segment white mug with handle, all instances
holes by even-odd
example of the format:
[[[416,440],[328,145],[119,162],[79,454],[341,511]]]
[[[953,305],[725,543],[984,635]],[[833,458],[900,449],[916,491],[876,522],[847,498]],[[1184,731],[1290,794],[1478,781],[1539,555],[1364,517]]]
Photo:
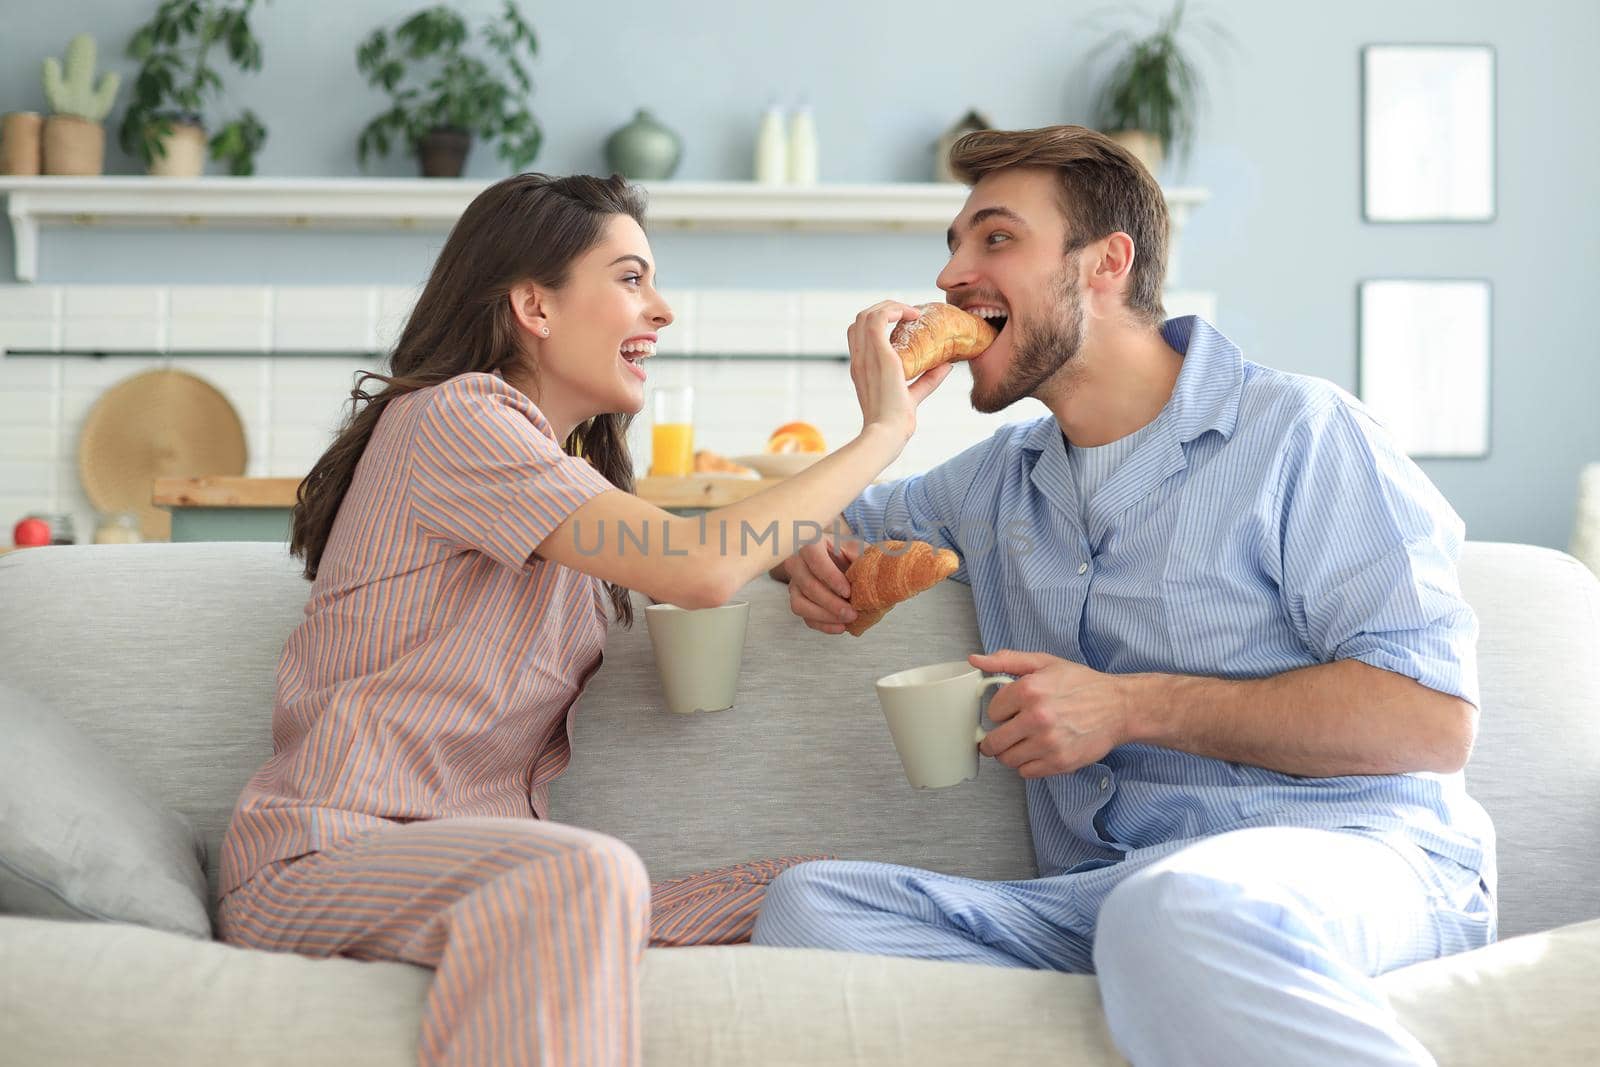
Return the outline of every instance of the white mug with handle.
[[[978,770],[978,746],[987,734],[978,723],[982,696],[990,687],[1014,682],[1012,675],[985,675],[965,661],[953,661],[900,671],[877,680],[876,689],[895,746],[911,784],[918,788],[945,788],[976,777]]]

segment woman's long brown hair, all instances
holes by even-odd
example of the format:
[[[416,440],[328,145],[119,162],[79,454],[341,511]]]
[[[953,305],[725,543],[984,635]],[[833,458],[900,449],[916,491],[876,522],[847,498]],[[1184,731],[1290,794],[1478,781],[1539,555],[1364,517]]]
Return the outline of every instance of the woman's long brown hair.
[[[351,392],[350,409],[334,441],[300,484],[292,517],[291,552],[305,561],[304,577],[314,579],[342,502],[380,417],[394,399],[469,372],[507,372],[523,360],[525,347],[507,295],[513,286],[527,281],[556,290],[567,284],[573,262],[600,241],[610,217],[624,213],[644,225],[643,195],[621,177],[551,176],[528,172],[500,181],[478,195],[455,224],[389,360],[391,374],[361,372]],[[562,445],[567,453],[582,456],[619,490],[634,491],[633,463],[625,440],[631,414],[601,414],[577,426]],[[606,583],[614,610],[623,627],[632,626],[633,612],[628,590]],[[370,394],[365,387],[372,380],[383,386]]]

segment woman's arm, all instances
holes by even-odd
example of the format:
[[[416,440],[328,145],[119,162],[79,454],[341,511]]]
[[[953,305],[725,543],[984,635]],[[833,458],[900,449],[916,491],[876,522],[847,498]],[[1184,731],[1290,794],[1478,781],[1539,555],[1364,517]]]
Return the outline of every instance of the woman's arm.
[[[886,424],[868,425],[857,438],[803,471],[762,492],[698,517],[678,517],[625,492],[602,492],[575,510],[538,546],[540,556],[686,609],[724,604],[747,582],[788,558],[819,534],[868,483],[900,454],[905,438]]]
[[[821,535],[823,525],[839,514],[900,452],[915,429],[917,406],[949,375],[952,364],[940,365],[907,384],[902,361],[888,341],[889,330],[899,321],[919,317],[917,308],[887,300],[860,313],[848,331],[852,379],[863,416],[863,430],[855,439],[804,471],[763,492],[696,518],[680,518],[620,491],[602,493],[578,507],[538,546],[539,555],[660,600],[689,608],[721,605],[749,581]]]

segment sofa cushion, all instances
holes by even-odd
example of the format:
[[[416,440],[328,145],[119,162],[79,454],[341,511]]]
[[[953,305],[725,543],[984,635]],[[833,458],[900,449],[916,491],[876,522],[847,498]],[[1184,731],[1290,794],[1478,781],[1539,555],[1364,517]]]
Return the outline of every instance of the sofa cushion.
[[[432,972],[404,963],[325,959],[199,943],[124,924],[94,925],[0,918],[0,958],[16,964],[0,969],[0,1004],[26,1004],[9,1025],[0,1011],[0,1042],[7,1067],[48,1067],[71,1063],[145,1063],[173,1067],[388,1067],[415,1062],[415,1043]],[[753,1064],[859,1064],[952,1067],[1029,1058],[1061,1067],[1111,1067],[1125,1063],[1111,1047],[1092,977],[820,951],[738,947],[647,950],[640,988],[644,1064],[662,1067],[746,1067]]]
[[[166,1067],[393,1067],[415,1063],[421,1009],[434,974],[404,963],[369,963],[343,958],[315,960],[293,954],[249,950],[215,942],[200,942],[129,924],[94,924],[0,917],[0,1003],[13,1010],[0,1010],[0,1059],[9,1067],[52,1067],[73,1064],[133,1064]]]
[[[433,974],[411,964],[311,958],[194,941],[135,926],[0,917],[0,1003],[25,1009],[0,1013],[0,1044],[7,1067],[47,1067],[67,1063],[143,1063],[187,1067],[225,1063],[233,1067],[376,1067],[413,1062],[421,1009]],[[708,1067],[811,1063],[965,1067],[988,1062],[1035,1062],[1074,1067],[1123,1065],[1110,1042],[1093,977],[841,953],[743,947],[648,950],[640,986],[645,1065]],[[1600,1016],[1593,1011],[1593,975],[1600,970],[1600,921],[1526,937],[1393,972],[1378,980],[1401,1020],[1445,1067],[1482,1067],[1534,1063],[1546,1067],[1590,1067],[1600,1060]]]
[[[0,687],[0,828],[0,912],[70,919],[122,920],[207,939],[211,936],[201,850],[190,823],[144,794],[104,751],[38,699],[4,682]]]

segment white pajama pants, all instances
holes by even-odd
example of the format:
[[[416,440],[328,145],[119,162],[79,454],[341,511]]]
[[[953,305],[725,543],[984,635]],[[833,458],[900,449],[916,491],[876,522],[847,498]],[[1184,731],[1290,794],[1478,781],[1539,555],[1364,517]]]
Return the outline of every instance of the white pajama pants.
[[[1267,1066],[1433,1064],[1433,1058],[1397,1021],[1372,976],[1404,965],[1482,946],[1494,938],[1493,904],[1476,873],[1394,837],[1362,832],[1267,827],[1133,851],[1122,861],[1028,881],[984,882],[880,863],[821,861],[792,867],[772,882],[758,917],[753,942],[1097,974],[1111,1034],[1134,1067],[1186,1064]]]

